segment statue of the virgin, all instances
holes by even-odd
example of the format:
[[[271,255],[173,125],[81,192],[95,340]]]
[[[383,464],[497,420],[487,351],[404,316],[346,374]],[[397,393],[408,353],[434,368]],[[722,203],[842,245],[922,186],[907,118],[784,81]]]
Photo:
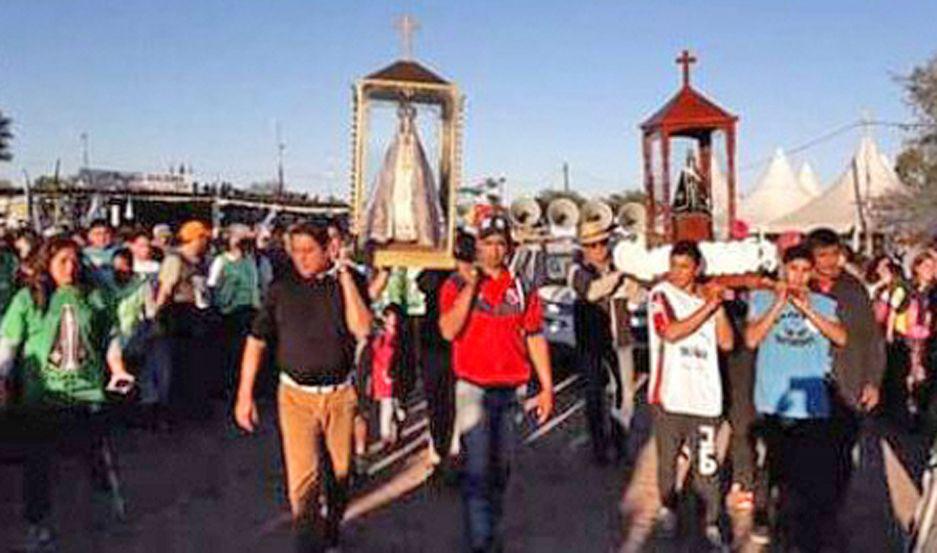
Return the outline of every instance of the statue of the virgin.
[[[380,170],[376,177],[365,213],[363,233],[366,238],[379,244],[404,243],[437,248],[442,240],[445,225],[437,186],[418,135],[415,121],[416,109],[404,101],[398,108],[398,129],[386,153]]]

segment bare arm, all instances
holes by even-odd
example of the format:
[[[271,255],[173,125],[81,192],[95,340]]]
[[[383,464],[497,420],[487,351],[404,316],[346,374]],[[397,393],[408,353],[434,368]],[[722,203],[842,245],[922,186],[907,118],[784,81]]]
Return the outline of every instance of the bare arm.
[[[373,278],[368,285],[368,294],[369,298],[372,302],[378,300],[386,287],[389,280],[390,270],[385,268],[378,269]]]
[[[554,396],[551,361],[548,342],[542,334],[528,336],[526,340],[528,352],[539,382],[541,390],[537,398],[538,422],[542,424],[549,418],[553,410]]]
[[[159,312],[170,300],[172,296],[173,290],[178,282],[181,275],[181,262],[176,256],[172,255],[164,260],[159,272],[158,281],[159,284],[156,296],[155,307],[155,312]]]
[[[439,323],[440,331],[444,339],[451,341],[457,337],[464,327],[470,314],[475,294],[477,282],[477,276],[473,276],[463,287],[459,292],[453,304],[450,309],[443,311],[440,315]]]
[[[107,367],[112,376],[127,377],[133,378],[128,372],[122,355],[122,351],[117,338],[113,338],[110,342],[106,352],[106,361]]]
[[[594,279],[590,284],[586,293],[586,300],[592,302],[596,302],[612,295],[621,283],[623,278],[623,274],[616,271]]]
[[[156,312],[160,311],[167,303],[172,293],[172,286],[164,282],[160,282],[158,290],[156,295],[155,308]]]
[[[246,340],[240,368],[240,373],[238,389],[238,398],[253,398],[254,388],[257,375],[260,369],[264,353],[266,346],[265,342],[253,336],[248,336]]]
[[[716,331],[718,347],[724,351],[731,351],[734,347],[734,335],[732,327],[724,308],[720,305],[716,312]]]
[[[541,333],[536,335],[528,336],[526,340],[528,351],[536,374],[542,390],[548,390],[552,393],[553,389],[552,372],[552,368],[548,342]]]
[[[579,297],[589,302],[596,302],[612,295],[621,283],[624,275],[616,270],[607,274],[594,276],[581,266],[577,265],[572,268],[568,281],[570,285],[576,292]]]
[[[339,270],[339,280],[342,291],[345,309],[345,315],[346,323],[349,329],[354,336],[359,339],[364,339],[369,334],[372,322],[372,315],[360,294],[356,283],[349,269],[343,268]]]
[[[717,299],[710,299],[703,305],[686,318],[681,320],[674,320],[668,323],[660,332],[661,338],[667,342],[676,342],[692,334],[708,320],[721,306],[721,300]]]
[[[791,300],[794,306],[798,308],[817,329],[837,347],[845,347],[847,340],[847,333],[845,325],[836,320],[828,319],[819,313],[813,308],[808,299],[802,299],[796,296],[792,296]]]
[[[761,316],[749,322],[745,331],[745,341],[748,348],[754,350],[763,341],[778,318],[786,302],[786,294],[777,294],[774,302],[768,311]]]
[[[257,426],[259,419],[254,399],[254,389],[256,378],[260,368],[266,346],[265,342],[253,336],[248,336],[245,346],[241,364],[239,381],[235,409],[235,418],[239,427],[248,432],[252,432]]]

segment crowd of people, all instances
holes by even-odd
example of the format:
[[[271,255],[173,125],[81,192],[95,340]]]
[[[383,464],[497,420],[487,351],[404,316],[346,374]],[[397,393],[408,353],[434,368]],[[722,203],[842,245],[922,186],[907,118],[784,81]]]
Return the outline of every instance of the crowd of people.
[[[46,551],[55,544],[51,523],[51,471],[58,451],[79,450],[90,464],[96,491],[102,494],[118,516],[125,516],[117,469],[117,451],[110,436],[114,426],[131,424],[166,432],[186,421],[208,418],[214,400],[226,397],[234,387],[241,348],[252,318],[273,279],[274,262],[284,265],[272,236],[235,223],[216,237],[206,224],[192,220],[173,231],[163,223],[150,228],[112,228],[103,220],[95,220],[79,232],[67,233],[49,229],[42,236],[27,228],[4,233],[0,247],[0,410],[5,444],[16,444],[23,455],[25,516],[28,523],[25,550]]]
[[[865,262],[852,253],[832,230],[818,229],[806,235],[792,232],[778,237],[779,267],[775,273],[706,277],[704,258],[696,242],[676,242],[669,251],[669,271],[655,283],[639,283],[613,267],[607,230],[581,228],[583,262],[573,269],[571,283],[578,293],[580,309],[576,322],[582,369],[588,378],[589,424],[596,461],[605,462],[609,444],[609,411],[600,389],[610,380],[628,393],[643,381],[652,418],[660,507],[654,529],[660,539],[675,536],[679,501],[692,490],[700,500],[705,540],[716,550],[729,544],[723,514],[752,519],[751,542],[800,551],[845,550],[846,537],[837,522],[858,457],[857,445],[870,417],[880,417],[904,431],[933,434],[935,420],[932,304],[935,252],[929,248],[909,257],[907,275],[898,259],[884,255]],[[647,377],[634,372],[633,358],[616,365],[630,340],[608,335],[647,298],[649,363]],[[631,413],[630,401],[611,413]]]
[[[419,380],[428,403],[431,466],[457,474],[464,508],[465,546],[470,551],[503,551],[501,524],[518,416],[526,405],[540,424],[554,412],[553,366],[544,327],[544,304],[536,289],[508,269],[514,243],[509,219],[496,212],[483,218],[470,233],[459,232],[454,248],[456,270],[423,270],[416,281],[425,298],[425,314],[415,319],[393,294],[393,273],[354,258],[349,236],[338,222],[299,223],[277,231],[235,223],[219,230],[195,220],[171,227],[114,229],[96,220],[81,232],[39,236],[27,230],[5,235],[0,250],[0,400],[5,424],[24,445],[24,497],[28,550],[47,551],[55,542],[51,521],[51,465],[66,440],[85,453],[95,482],[119,512],[117,454],[109,434],[117,415],[162,433],[211,415],[212,405],[225,404],[242,430],[253,433],[260,425],[259,394],[275,395],[288,492],[298,551],[326,551],[338,547],[350,479],[367,472],[361,465],[371,434],[387,449],[397,441],[403,401]],[[909,260],[907,275],[898,260],[883,255],[861,265],[831,230],[786,234],[778,242],[780,265],[776,274],[706,278],[704,259],[696,242],[679,241],[670,249],[668,273],[649,283],[615,269],[611,256],[614,231],[585,221],[578,230],[579,257],[568,277],[576,296],[577,369],[585,381],[586,417],[595,462],[631,456],[629,429],[638,405],[647,404],[652,415],[660,506],[656,528],[664,538],[677,532],[679,503],[691,488],[701,498],[702,532],[712,548],[724,547],[724,512],[749,514],[754,520],[753,541],[775,541],[805,551],[843,548],[836,521],[853,470],[853,450],[867,418],[874,412],[916,431],[935,427],[934,358],[935,252],[926,249]],[[648,369],[636,361],[641,338],[631,322],[646,307],[648,316]]]

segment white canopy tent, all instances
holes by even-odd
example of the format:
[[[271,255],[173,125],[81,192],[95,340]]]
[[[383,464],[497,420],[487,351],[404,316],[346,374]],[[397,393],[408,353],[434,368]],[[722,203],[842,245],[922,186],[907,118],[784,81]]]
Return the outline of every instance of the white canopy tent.
[[[803,162],[797,176],[798,183],[802,191],[807,194],[812,198],[815,198],[821,195],[821,186],[818,178],[809,163],[810,162]]]
[[[789,230],[807,231],[817,227],[828,227],[840,233],[846,233],[853,229],[861,228],[863,218],[870,223],[869,205],[872,200],[891,194],[902,192],[904,188],[893,168],[887,164],[871,136],[866,135],[862,139],[856,152],[843,173],[833,185],[812,201],[797,210],[771,221],[766,230],[773,232],[783,232]]]
[[[777,149],[770,163],[753,190],[747,196],[742,199],[738,217],[755,229],[762,228],[772,221],[804,206],[814,198],[804,191],[799,184],[783,150]]]
[[[710,171],[710,178],[713,224],[714,233],[717,240],[724,240],[728,238],[728,217],[729,194],[727,180],[724,172],[718,160],[714,157],[711,164]]]

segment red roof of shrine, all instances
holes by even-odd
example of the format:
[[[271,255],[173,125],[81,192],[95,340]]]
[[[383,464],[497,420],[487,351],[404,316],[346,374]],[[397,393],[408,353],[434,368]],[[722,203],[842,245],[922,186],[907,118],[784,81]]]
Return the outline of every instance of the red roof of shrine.
[[[446,80],[424,66],[414,61],[400,60],[378,71],[367,76],[366,79],[385,80],[391,80],[417,82],[433,84],[449,84]]]
[[[730,114],[687,84],[681,88],[681,90],[653,115],[640,125],[644,131],[650,131],[662,127],[668,127],[674,130],[719,127],[732,124],[738,120],[737,116]]]

